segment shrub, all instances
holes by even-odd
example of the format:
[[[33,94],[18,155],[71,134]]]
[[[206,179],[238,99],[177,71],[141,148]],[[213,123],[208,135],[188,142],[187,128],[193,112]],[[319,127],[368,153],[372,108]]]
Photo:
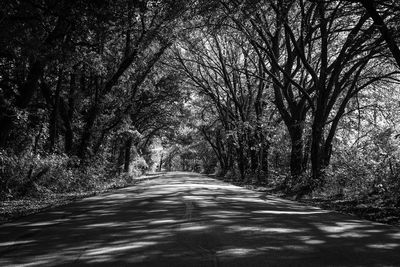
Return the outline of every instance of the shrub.
[[[387,130],[380,133],[376,134],[375,138],[363,144],[363,146],[337,150],[332,160],[332,164],[326,172],[326,178],[325,185],[323,189],[327,195],[341,195],[346,198],[370,198],[374,195],[379,198],[389,202],[400,204],[400,156],[399,141],[397,137],[392,134],[392,131]]]
[[[136,157],[134,161],[131,163],[130,174],[134,176],[139,176],[145,173],[149,168],[149,167],[146,161],[143,157]]]
[[[18,155],[4,151],[0,151],[0,199],[8,199],[26,197],[43,197],[51,194],[80,192],[105,189],[114,182],[115,175],[107,174],[107,166],[109,166],[106,161],[101,159],[96,159],[85,165],[81,165],[78,158],[74,157],[69,157],[63,154],[41,154],[25,153]],[[111,179],[106,177],[112,177]]]
[[[34,195],[38,193],[38,191],[62,191],[66,189],[74,177],[74,175],[70,168],[67,168],[68,157],[64,155],[55,155],[57,154],[46,155],[34,154],[30,152],[18,155],[4,151],[0,151],[1,194],[2,198],[8,198],[19,197],[22,195]]]

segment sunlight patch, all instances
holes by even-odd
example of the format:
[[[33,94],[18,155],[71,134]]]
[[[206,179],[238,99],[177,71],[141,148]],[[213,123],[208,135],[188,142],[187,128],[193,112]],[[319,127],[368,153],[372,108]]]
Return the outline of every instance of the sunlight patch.
[[[317,223],[313,224],[315,225],[321,230],[330,233],[338,233],[356,229],[357,228],[361,228],[365,226],[358,223],[351,223],[343,222],[339,222],[335,224],[337,225],[331,226],[333,225],[327,225],[319,223]]]
[[[157,209],[153,210],[147,211],[147,213],[155,213],[168,212],[168,210],[164,209]]]
[[[166,219],[164,220],[158,220],[150,222],[148,223],[151,225],[166,224],[174,223],[178,223],[179,222],[178,220],[170,219]]]
[[[47,259],[39,260],[35,258],[32,262],[28,263],[24,263],[23,266],[27,267],[34,266],[44,266],[49,265],[50,261],[51,263],[50,259]]]
[[[258,227],[240,226],[230,226],[232,227],[228,227],[235,232],[246,231],[260,232],[267,233],[292,233],[301,232],[304,231],[300,229],[284,228],[266,228]]]
[[[26,225],[30,227],[43,226],[47,226],[54,225],[60,223],[60,221],[47,221],[45,222],[40,222],[28,224]]]
[[[392,249],[396,248],[400,246],[400,244],[394,243],[383,243],[379,244],[371,244],[365,245],[369,248],[376,249]]]
[[[228,200],[232,200],[236,202],[244,202],[261,203],[265,203],[266,201],[262,199],[255,197],[251,198],[235,197],[217,197],[217,199]]]
[[[256,252],[257,251],[256,249],[242,248],[233,248],[229,249],[223,250],[217,252],[218,256],[228,256],[233,255],[238,256],[245,255]]]
[[[310,245],[318,245],[326,243],[325,241],[321,240],[309,239],[311,240],[305,240],[304,243]]]
[[[18,241],[2,242],[0,243],[0,247],[7,246],[15,245],[19,245],[31,243],[36,242],[33,240],[20,240],[22,241]]]
[[[183,201],[200,200],[209,199],[209,197],[208,196],[204,196],[200,195],[200,196],[193,195],[191,196],[183,196]]]
[[[90,224],[84,227],[86,228],[101,227],[116,227],[124,225],[120,223],[98,223],[94,224]]]
[[[283,247],[286,249],[288,249],[302,251],[312,251],[312,249],[310,247],[302,245],[288,245]]]
[[[192,225],[190,226],[183,226],[178,230],[183,231],[195,231],[204,230],[210,227],[202,225]]]
[[[367,237],[370,235],[357,232],[344,232],[346,233],[332,234],[327,237],[334,238],[362,238]]]
[[[257,210],[259,211],[254,211],[251,213],[262,214],[293,214],[304,215],[315,214],[319,214],[330,213],[330,211],[318,210],[320,211],[288,211],[282,210],[278,211],[274,210]]]
[[[394,233],[396,234],[391,234],[390,237],[396,239],[400,239],[400,233]]]
[[[85,256],[94,256],[108,253],[112,253],[129,250],[147,247],[153,245],[157,244],[157,242],[137,242],[135,243],[123,246],[115,247],[105,247],[94,249],[88,250],[86,254],[85,252]]]

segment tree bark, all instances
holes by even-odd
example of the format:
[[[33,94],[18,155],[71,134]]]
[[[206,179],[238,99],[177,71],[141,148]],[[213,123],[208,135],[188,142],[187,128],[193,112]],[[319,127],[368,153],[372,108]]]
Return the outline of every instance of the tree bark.
[[[32,60],[32,62],[30,68],[29,73],[25,82],[19,89],[19,94],[17,98],[15,103],[18,108],[26,108],[30,102],[34,94],[37,90],[37,88],[39,83],[39,79],[41,76],[43,72],[44,66],[45,64],[41,61],[43,60]]]
[[[99,97],[99,89],[100,91],[98,77],[96,77],[95,88],[96,93],[95,94],[95,98],[93,103],[86,117],[86,121],[81,138],[78,152],[78,156],[81,160],[85,160],[87,155],[86,156],[87,152],[90,142],[92,133],[92,130],[96,121],[100,108]]]
[[[161,153],[159,164],[158,169],[159,172],[161,172],[163,163],[164,163],[163,160],[163,153]]]
[[[301,123],[297,122],[297,123],[293,124],[288,127],[291,140],[291,148],[290,165],[290,169],[293,182],[296,184],[303,173],[304,172],[303,165],[303,151],[304,147],[303,136],[304,127]]]
[[[124,171],[125,173],[129,173],[130,169],[131,157],[131,150],[133,141],[131,137],[127,139],[125,143],[125,149],[124,154],[125,152],[124,159]]]
[[[318,112],[318,108],[316,113],[315,116],[312,128],[312,134],[311,151],[312,179],[311,183],[317,183],[321,181],[322,177],[323,162],[322,161],[322,144],[324,140],[323,141],[324,122],[322,118],[322,115],[319,115],[323,112]]]
[[[375,24],[380,32],[393,56],[399,68],[400,68],[400,50],[398,46],[397,45],[396,41],[390,31],[383,19],[378,12],[376,8],[376,4],[375,0],[359,0],[359,1],[364,7],[369,15],[373,20]]]
[[[52,111],[49,126],[49,150],[50,152],[54,152],[56,144],[56,143],[58,139],[59,128],[58,130],[60,111],[60,96],[62,85],[62,70],[60,69],[59,71],[57,84],[56,89],[54,96],[53,108]]]
[[[0,143],[0,147],[6,147],[8,139],[9,134],[12,130],[14,124],[13,117],[14,113],[12,109],[7,103],[4,98],[3,94],[0,91]]]
[[[64,117],[65,129],[65,151],[67,154],[71,154],[73,149],[74,135],[74,133],[72,127],[75,105],[75,93],[76,79],[76,75],[75,70],[71,73],[70,78],[70,87],[68,99],[68,107],[65,113],[66,113]]]

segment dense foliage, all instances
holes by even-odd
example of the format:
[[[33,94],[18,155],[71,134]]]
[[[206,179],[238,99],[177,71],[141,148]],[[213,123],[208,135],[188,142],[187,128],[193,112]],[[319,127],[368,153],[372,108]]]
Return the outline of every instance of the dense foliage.
[[[400,61],[398,28],[400,17],[398,1],[328,1],[288,0],[260,1],[155,1],[151,0],[83,1],[16,1],[6,0],[1,3],[0,40],[0,191],[2,199],[83,190],[130,182],[132,177],[149,171],[180,170],[213,173],[243,182],[273,186],[300,197],[309,194],[347,198],[377,196],[386,203],[400,204],[400,158],[398,125],[400,112],[399,75]]]

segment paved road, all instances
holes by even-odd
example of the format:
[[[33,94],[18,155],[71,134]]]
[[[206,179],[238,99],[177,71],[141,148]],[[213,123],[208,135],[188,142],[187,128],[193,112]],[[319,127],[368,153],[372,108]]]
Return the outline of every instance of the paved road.
[[[363,266],[400,266],[400,229],[363,220],[273,197],[234,186],[203,176],[186,173],[170,173],[160,178],[104,195],[88,198],[65,207],[55,209],[0,226],[0,266],[173,266]]]

